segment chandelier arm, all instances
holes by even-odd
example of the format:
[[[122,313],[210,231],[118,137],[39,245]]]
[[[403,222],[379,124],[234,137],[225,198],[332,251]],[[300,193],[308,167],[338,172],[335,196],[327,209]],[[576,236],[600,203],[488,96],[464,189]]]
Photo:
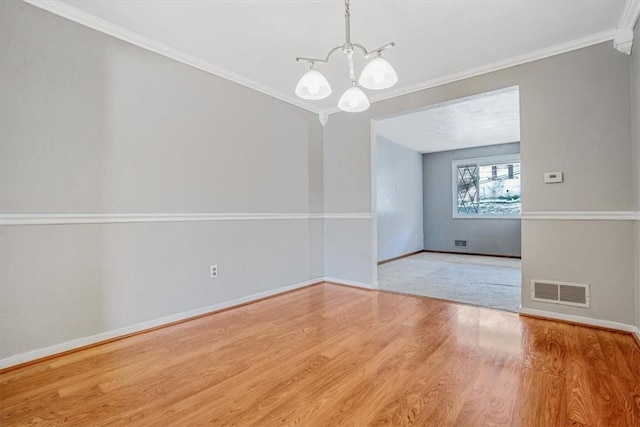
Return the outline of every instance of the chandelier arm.
[[[298,62],[304,62],[313,63],[317,62],[326,63],[328,62],[332,54],[337,51],[343,49],[343,46],[337,46],[329,51],[325,59],[312,58],[304,57],[297,57],[296,60]]]
[[[332,54],[337,51],[343,49],[343,46],[337,46],[330,50],[326,57],[326,58],[324,62],[328,62],[329,59]]]
[[[395,46],[395,42],[391,42],[372,50],[372,51],[367,53],[365,49],[365,59],[367,59],[375,54],[377,54],[385,50],[391,49]]]
[[[313,64],[317,62],[327,62],[326,60],[322,59],[313,58],[301,57],[296,57],[296,61],[299,62],[304,62]]]
[[[361,45],[356,43],[351,44],[352,47],[356,47],[362,50],[365,55],[368,55],[369,53],[364,46]]]

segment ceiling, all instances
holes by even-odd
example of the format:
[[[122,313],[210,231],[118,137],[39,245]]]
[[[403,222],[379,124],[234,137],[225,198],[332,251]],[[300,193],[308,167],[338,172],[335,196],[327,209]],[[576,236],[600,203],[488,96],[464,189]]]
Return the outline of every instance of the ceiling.
[[[445,103],[414,112],[382,120],[376,120],[376,133],[387,139],[416,151],[424,153],[492,145],[520,141],[519,92],[517,86]]]
[[[340,95],[350,86],[346,58],[340,54],[333,55],[330,62],[317,67],[331,82],[333,94],[324,101],[304,101],[294,95],[295,85],[307,68],[294,60],[297,56],[324,57],[329,50],[344,43],[344,3],[340,1],[238,1],[174,0],[152,1],[69,0],[46,2],[26,1],[100,30],[183,61],[315,112],[327,109],[332,113]],[[400,81],[392,88],[381,91],[367,91],[373,101],[412,91],[475,70],[488,71],[494,63],[516,62],[535,51],[539,57],[613,39],[613,31],[628,6],[624,0],[514,0],[364,1],[352,0],[351,5],[351,39],[370,50],[393,40],[397,46],[384,54],[396,69]],[[356,55],[356,73],[360,72],[365,62],[358,51]]]

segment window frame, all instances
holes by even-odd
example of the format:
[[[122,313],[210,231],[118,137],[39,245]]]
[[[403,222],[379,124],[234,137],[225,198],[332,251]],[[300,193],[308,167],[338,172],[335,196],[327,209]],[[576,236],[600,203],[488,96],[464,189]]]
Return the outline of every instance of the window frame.
[[[501,164],[520,163],[520,176],[522,176],[522,166],[520,153],[513,154],[493,156],[477,158],[463,159],[452,160],[452,180],[451,184],[452,196],[452,215],[454,219],[521,219],[521,214],[516,215],[510,214],[483,214],[479,213],[471,214],[458,213],[458,167],[466,165],[476,165],[477,167]]]

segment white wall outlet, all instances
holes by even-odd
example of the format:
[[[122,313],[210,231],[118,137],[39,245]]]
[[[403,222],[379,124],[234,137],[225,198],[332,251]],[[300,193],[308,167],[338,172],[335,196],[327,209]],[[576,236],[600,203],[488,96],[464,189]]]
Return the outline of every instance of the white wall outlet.
[[[562,183],[563,181],[563,172],[548,172],[544,173],[544,182],[547,183]]]
[[[218,276],[218,266],[216,265],[211,265],[210,268],[210,278],[217,278]]]

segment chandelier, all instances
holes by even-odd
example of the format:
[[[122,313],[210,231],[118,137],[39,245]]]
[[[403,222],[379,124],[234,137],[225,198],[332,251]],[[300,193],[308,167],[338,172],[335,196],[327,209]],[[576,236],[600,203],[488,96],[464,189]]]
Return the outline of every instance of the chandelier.
[[[361,88],[376,90],[386,89],[394,85],[398,80],[397,75],[391,64],[381,57],[383,51],[394,47],[395,43],[391,42],[371,51],[367,51],[365,47],[359,44],[351,42],[350,31],[350,19],[349,0],[345,0],[345,32],[346,38],[345,43],[330,50],[324,59],[297,57],[296,61],[309,64],[309,69],[302,77],[298,83],[295,90],[296,95],[307,100],[317,100],[326,98],[333,92],[327,80],[316,68],[316,63],[327,63],[333,53],[340,50],[347,58],[349,69],[349,75],[352,86],[343,93],[338,102],[338,107],[342,110],[348,112],[358,112],[367,110],[370,105],[369,99]],[[355,48],[362,50],[365,59],[375,56],[364,68],[358,80],[356,81],[353,58]]]

